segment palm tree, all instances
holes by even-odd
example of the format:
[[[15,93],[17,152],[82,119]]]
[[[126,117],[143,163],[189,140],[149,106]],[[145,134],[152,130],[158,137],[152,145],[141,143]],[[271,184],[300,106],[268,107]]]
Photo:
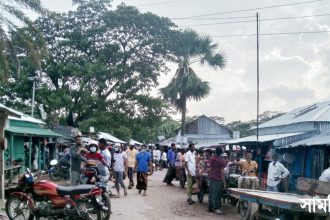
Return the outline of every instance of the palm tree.
[[[19,75],[19,61],[18,56],[23,52],[30,57],[33,62],[38,66],[40,66],[40,55],[41,51],[44,52],[44,42],[41,34],[35,27],[32,21],[21,9],[29,10],[41,15],[45,15],[49,12],[41,6],[40,0],[0,0],[0,80],[3,81],[7,79],[9,70],[11,67],[15,68],[18,75]],[[25,29],[20,27],[25,26]]]
[[[159,90],[160,91],[164,99],[170,102],[178,111],[182,113],[181,126],[181,135],[185,136],[185,130],[186,110],[187,100],[194,100],[198,101],[206,97],[210,92],[210,87],[208,82],[202,80],[190,66],[195,63],[206,64],[216,69],[224,69],[226,61],[223,51],[216,52],[218,45],[212,42],[211,38],[208,36],[202,36],[192,30],[186,30],[182,32],[176,32],[173,42],[173,54],[172,61],[176,62],[178,65],[175,75],[167,86]]]

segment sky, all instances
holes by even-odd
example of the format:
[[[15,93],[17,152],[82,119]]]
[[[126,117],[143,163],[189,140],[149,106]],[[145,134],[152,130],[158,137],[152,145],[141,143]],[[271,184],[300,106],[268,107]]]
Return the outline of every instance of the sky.
[[[143,12],[149,11],[160,16],[169,17],[181,28],[191,28],[203,35],[209,35],[218,45],[220,50],[224,51],[228,62],[224,70],[215,70],[206,66],[194,65],[193,67],[199,76],[204,80],[210,82],[211,92],[208,97],[199,102],[189,101],[187,106],[188,116],[203,115],[224,117],[227,123],[236,120],[246,121],[256,118],[257,112],[257,74],[256,25],[255,18],[257,11],[260,15],[260,75],[260,113],[268,110],[286,112],[302,106],[330,99],[330,47],[330,0],[236,0],[232,1],[224,0],[113,0],[113,10],[119,4],[133,5]],[[73,8],[70,0],[42,0],[44,7],[54,11],[65,12]],[[170,64],[171,72],[159,78],[160,88],[166,86],[174,74],[176,66]],[[284,34],[289,32],[320,32],[305,34]],[[203,15],[202,17],[187,18],[187,17]]]

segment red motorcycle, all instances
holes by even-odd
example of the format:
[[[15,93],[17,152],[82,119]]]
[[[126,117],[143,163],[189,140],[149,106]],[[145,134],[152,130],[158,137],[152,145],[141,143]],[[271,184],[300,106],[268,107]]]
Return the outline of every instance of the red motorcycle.
[[[46,180],[39,180],[39,175],[34,175],[28,168],[26,172],[19,180],[19,187],[22,191],[13,192],[6,203],[6,212],[10,220],[17,219],[27,219],[32,220],[35,216],[37,220],[42,217],[49,219],[68,219],[91,220],[104,220],[102,213],[109,211],[102,201],[102,195],[107,190],[107,186],[101,183],[96,185],[81,185],[69,187],[61,186],[56,185],[56,184]]]

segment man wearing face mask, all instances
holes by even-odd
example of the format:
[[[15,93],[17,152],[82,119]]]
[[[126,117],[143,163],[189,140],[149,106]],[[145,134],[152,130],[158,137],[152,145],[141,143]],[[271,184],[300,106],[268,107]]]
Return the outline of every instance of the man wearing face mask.
[[[146,196],[148,172],[148,168],[149,168],[151,173],[153,173],[153,170],[151,156],[146,150],[146,146],[144,144],[141,148],[141,151],[137,154],[136,159],[135,167],[137,170],[137,183],[136,187],[139,191],[138,190],[139,194],[143,191],[142,190],[144,191],[143,195]]]
[[[117,192],[117,198],[121,197],[120,196],[120,186],[124,189],[124,193],[125,197],[127,195],[127,191],[125,185],[123,181],[124,172],[126,172],[127,168],[127,156],[125,152],[121,152],[120,145],[121,144],[115,144],[114,149],[115,153],[114,154],[114,165],[113,170],[114,168],[115,182],[116,180],[115,185]]]
[[[89,152],[85,156],[87,160],[89,163],[93,163],[97,166],[99,174],[103,178],[101,179],[103,182],[107,182],[109,179],[110,174],[109,171],[110,168],[104,158],[99,152],[98,154],[98,143],[94,141],[91,141],[88,146]]]
[[[86,159],[83,155],[83,153],[87,153],[89,151],[83,147],[82,144],[82,138],[81,134],[77,134],[75,138],[76,143],[70,147],[71,164],[70,175],[70,182],[71,186],[74,186],[79,185],[80,173],[81,163],[82,161],[86,161]]]

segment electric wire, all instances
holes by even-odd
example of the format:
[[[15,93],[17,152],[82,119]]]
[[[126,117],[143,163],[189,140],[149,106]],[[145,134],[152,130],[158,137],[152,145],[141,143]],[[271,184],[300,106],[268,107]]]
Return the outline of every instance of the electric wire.
[[[172,0],[168,1],[161,1],[152,3],[140,4],[134,6],[139,7],[149,6],[158,5],[170,3],[175,3],[187,1],[191,1],[189,0]]]
[[[290,6],[304,4],[313,3],[322,1],[324,0],[314,0],[310,1],[298,2],[293,3],[276,5],[267,6],[254,8],[244,9],[229,11],[220,12],[216,13],[205,14],[192,16],[182,17],[171,18],[169,19],[176,20],[181,20],[195,18],[210,16],[218,15],[223,14],[229,14],[243,12],[251,11],[268,9],[272,8],[276,8]]]
[[[323,31],[309,31],[291,32],[287,32],[269,33],[261,33],[258,35],[263,36],[280,35],[287,35],[304,34],[313,34],[326,33],[330,33],[330,30],[325,30]],[[210,37],[217,38],[236,37],[245,37],[256,36],[256,34],[234,34],[232,35],[218,35],[212,36]]]
[[[270,18],[260,19],[260,21],[267,21],[282,20],[299,19],[304,18],[308,18],[321,17],[330,16],[330,13],[326,13],[326,14],[307,15],[300,16],[284,17]],[[211,23],[195,24],[179,26],[180,27],[188,27],[201,26],[218,25],[225,24],[229,24],[246,23],[255,22],[255,20],[251,20],[253,19],[249,20],[245,20],[235,21],[223,22]]]

